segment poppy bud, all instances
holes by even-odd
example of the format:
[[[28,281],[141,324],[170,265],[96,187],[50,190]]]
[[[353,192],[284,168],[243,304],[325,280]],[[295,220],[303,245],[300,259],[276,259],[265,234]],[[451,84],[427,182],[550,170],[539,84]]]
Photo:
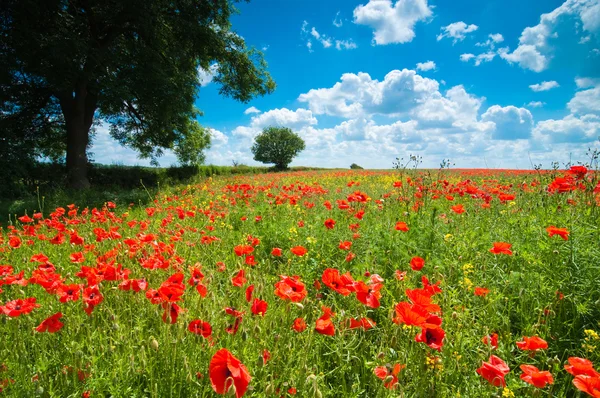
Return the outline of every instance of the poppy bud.
[[[151,338],[150,343],[150,347],[156,351],[158,351],[159,345],[158,341],[154,338]]]
[[[304,309],[304,307],[302,303],[297,302],[295,303],[294,303],[298,308],[303,309]]]
[[[226,381],[225,386],[230,385],[229,389],[226,394],[226,395],[231,397],[235,397],[237,396],[236,392],[236,388],[234,384],[234,381],[232,377],[229,377]]]
[[[257,325],[259,324],[255,325],[254,330],[255,335],[259,335],[261,333],[261,329],[259,325]]]
[[[379,354],[378,352],[377,359],[383,359],[385,357],[385,353],[381,352]]]
[[[44,392],[44,388],[41,386],[39,386],[36,390],[36,394],[38,395],[42,395]]]
[[[390,344],[392,347],[396,347],[396,345],[397,341],[396,336],[392,336],[390,340]]]
[[[265,393],[268,396],[272,396],[274,394],[275,388],[273,384],[271,383],[270,383],[266,386]],[[261,359],[262,361],[262,358]]]
[[[459,316],[457,312],[453,312],[452,315],[452,319],[457,319]]]

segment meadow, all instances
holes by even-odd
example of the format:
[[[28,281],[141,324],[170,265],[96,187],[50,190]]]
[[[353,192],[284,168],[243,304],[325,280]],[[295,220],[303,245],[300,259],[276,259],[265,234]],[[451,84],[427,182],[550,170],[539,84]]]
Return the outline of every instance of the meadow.
[[[19,214],[0,234],[0,397],[210,397],[216,395],[264,397],[600,397],[600,188],[598,173],[577,165],[567,170],[465,170],[313,171],[227,176],[203,179],[185,186],[162,187],[149,204],[109,201],[97,208],[85,208],[77,203]]]

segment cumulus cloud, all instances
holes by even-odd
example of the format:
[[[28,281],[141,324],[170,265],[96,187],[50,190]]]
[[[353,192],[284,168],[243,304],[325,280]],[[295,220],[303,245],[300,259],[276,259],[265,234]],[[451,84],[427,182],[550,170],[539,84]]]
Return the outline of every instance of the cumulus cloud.
[[[494,127],[492,133],[492,138],[496,140],[504,140],[525,139],[530,137],[533,126],[533,118],[529,110],[512,106],[502,107],[498,105],[494,105],[487,109],[487,111],[481,116],[481,120],[494,123]]]
[[[436,70],[436,66],[435,62],[431,61],[426,61],[428,62],[421,63],[417,63],[416,65],[416,69],[422,71]]]
[[[332,42],[331,39],[324,35],[319,34],[319,32],[314,28],[316,27],[312,27],[310,34],[319,42],[323,45],[324,48],[328,48],[332,46]]]
[[[575,95],[569,102],[567,105],[568,109],[573,113],[584,115],[589,113],[592,114],[596,114],[600,115],[600,84],[582,91],[578,91]]]
[[[215,148],[223,146],[227,144],[229,140],[227,136],[228,135],[226,135],[220,131],[215,129],[209,128],[208,130],[211,137],[211,145],[214,149]]]
[[[543,142],[552,143],[581,143],[595,141],[600,133],[600,117],[593,115],[587,115],[580,117],[573,115],[569,115],[564,118],[557,120],[552,119],[538,122],[533,132],[534,138]]]
[[[537,92],[546,91],[551,90],[551,89],[560,87],[560,85],[555,81],[543,81],[542,83],[530,85],[529,87],[532,91]]]
[[[253,106],[251,106],[251,107],[245,110],[244,113],[244,114],[249,115],[247,114],[261,113],[261,111],[257,108]]]
[[[467,34],[471,33],[477,30],[479,26],[472,24],[468,25],[461,21],[447,25],[447,26],[441,28],[443,32],[438,35],[437,38],[438,42],[444,38],[452,38],[454,43],[461,41],[465,39]]]
[[[600,86],[600,79],[596,78],[589,78],[585,77],[587,78],[576,78],[575,80],[577,88],[581,89],[583,88],[587,88],[596,86]]]
[[[340,81],[330,88],[311,89],[308,93],[301,94],[298,98],[299,101],[308,103],[308,107],[317,115],[322,114],[352,118],[367,114],[398,115],[405,114],[438,90],[439,85],[437,81],[420,76],[415,71],[406,69],[390,71],[381,82],[371,78],[369,74],[361,72],[357,74],[349,73],[343,74]]]
[[[463,62],[467,62],[472,59],[476,57],[474,54],[469,53],[465,53],[460,55],[460,60]]]
[[[412,41],[415,36],[414,28],[417,22],[427,20],[432,14],[432,7],[428,6],[427,0],[398,0],[393,4],[391,0],[371,0],[365,5],[360,5],[354,9],[354,23],[369,26],[374,30],[373,37],[374,44],[383,45],[397,43],[406,43]]]
[[[348,49],[356,49],[357,47],[356,43],[351,39],[347,40],[336,40],[335,43],[335,47],[337,50]]]
[[[600,29],[600,6],[597,0],[566,0],[562,5],[550,12],[541,15],[539,24],[532,27],[528,27],[524,29],[519,39],[519,46],[511,53],[507,47],[503,49],[499,53],[501,57],[511,63],[516,63],[523,68],[538,72],[544,71],[548,67],[552,54],[552,49],[549,43],[549,39],[557,37],[556,31],[558,26],[567,16],[574,17],[582,22],[583,29],[588,32],[598,32]]]
[[[475,44],[476,46],[483,47],[487,47],[491,50],[494,50],[496,44],[500,43],[504,41],[504,38],[502,34],[498,33],[494,34],[490,34],[488,35],[488,39],[484,42],[479,42]]]
[[[279,109],[273,109],[251,118],[251,126],[257,128],[263,128],[269,126],[282,126],[291,128],[317,124],[317,119],[313,116],[313,112],[310,110],[300,108],[294,111],[286,108]]]

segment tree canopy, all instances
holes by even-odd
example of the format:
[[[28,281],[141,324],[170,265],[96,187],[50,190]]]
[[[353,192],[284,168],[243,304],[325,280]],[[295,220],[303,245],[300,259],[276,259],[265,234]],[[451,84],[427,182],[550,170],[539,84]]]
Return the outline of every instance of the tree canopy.
[[[305,144],[301,137],[294,133],[290,128],[284,127],[267,127],[255,138],[255,142],[251,149],[254,156],[254,160],[265,163],[270,163],[274,164],[276,168],[281,170],[286,169],[289,164],[298,153],[305,149]]]
[[[94,124],[101,120],[110,125],[110,135],[121,143],[139,151],[141,157],[154,161],[167,149],[173,149],[184,164],[203,161],[202,151],[210,144],[210,134],[195,120],[200,113],[194,106],[200,85],[198,69],[215,70],[214,81],[220,85],[220,94],[245,102],[257,96],[272,92],[276,86],[267,71],[262,53],[246,47],[244,39],[232,30],[230,18],[236,11],[234,4],[239,0],[3,0],[0,16],[0,155],[18,149],[30,159],[42,156],[58,159],[65,156],[70,182],[73,187],[88,187],[86,169]]]

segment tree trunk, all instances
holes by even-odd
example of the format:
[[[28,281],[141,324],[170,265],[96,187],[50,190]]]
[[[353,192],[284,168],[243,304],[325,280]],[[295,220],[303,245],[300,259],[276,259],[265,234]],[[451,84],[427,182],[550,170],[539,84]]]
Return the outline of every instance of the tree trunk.
[[[96,95],[88,92],[86,81],[78,81],[74,93],[62,93],[59,97],[61,107],[65,120],[67,135],[67,149],[66,164],[69,187],[78,190],[85,189],[90,187],[90,183],[87,176],[88,163],[87,152],[87,147],[89,143],[89,134],[97,104],[97,99]]]

